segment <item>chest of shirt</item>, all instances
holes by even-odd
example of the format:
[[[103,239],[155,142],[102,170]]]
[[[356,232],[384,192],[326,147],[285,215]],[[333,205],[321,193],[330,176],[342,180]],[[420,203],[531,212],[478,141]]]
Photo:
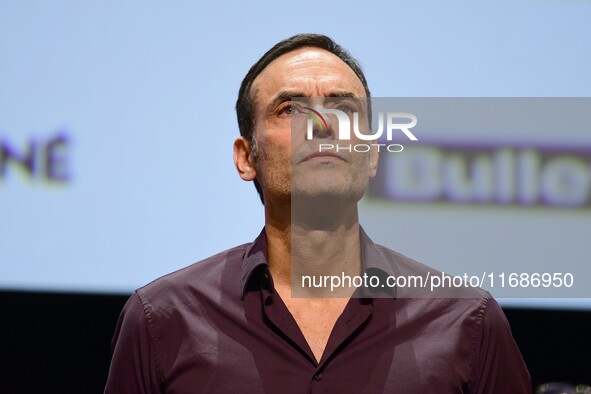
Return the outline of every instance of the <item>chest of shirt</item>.
[[[245,300],[247,307],[240,313],[230,313],[220,309],[197,308],[192,319],[172,319],[155,323],[161,325],[160,336],[158,343],[161,376],[168,393],[205,392],[240,392],[248,387],[248,392],[283,393],[385,392],[462,393],[470,378],[471,339],[469,321],[454,321],[450,314],[417,313],[408,300],[400,302],[390,299],[373,300],[370,306],[358,306],[345,311],[333,329],[325,354],[320,363],[316,362],[288,311],[278,302],[273,306],[258,302],[260,307],[253,307],[257,300],[251,297]]]

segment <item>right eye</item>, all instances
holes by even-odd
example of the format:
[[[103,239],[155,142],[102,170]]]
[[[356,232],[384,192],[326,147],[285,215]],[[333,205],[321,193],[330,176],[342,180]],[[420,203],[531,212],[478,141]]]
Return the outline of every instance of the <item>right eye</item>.
[[[284,105],[281,109],[280,107],[279,113],[281,114],[288,115],[292,115],[293,111],[293,108],[291,104],[286,104],[288,105]]]
[[[279,112],[280,115],[285,115],[290,116],[296,113],[295,106],[290,102],[286,102],[280,107],[278,112]]]
[[[279,108],[278,113],[281,115],[292,116],[302,112],[298,105],[292,102],[286,102]]]

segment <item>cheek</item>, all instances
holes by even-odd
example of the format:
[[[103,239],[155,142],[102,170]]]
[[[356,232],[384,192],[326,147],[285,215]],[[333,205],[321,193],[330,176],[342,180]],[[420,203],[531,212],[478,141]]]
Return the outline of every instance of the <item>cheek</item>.
[[[291,147],[292,143],[291,138],[289,133],[281,133],[277,132],[272,135],[268,135],[258,140],[261,153],[266,154],[270,156],[276,156],[279,154],[284,155],[288,155],[291,151]]]
[[[261,170],[268,175],[283,173],[287,171],[284,169],[291,166],[291,139],[277,136],[277,138],[262,138],[256,142],[258,142],[259,156],[257,162],[258,165]]]

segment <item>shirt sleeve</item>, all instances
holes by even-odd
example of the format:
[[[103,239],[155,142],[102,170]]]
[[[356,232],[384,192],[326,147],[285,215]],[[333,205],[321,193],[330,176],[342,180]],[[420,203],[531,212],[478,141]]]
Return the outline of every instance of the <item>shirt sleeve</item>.
[[[125,305],[119,318],[112,343],[113,354],[104,394],[143,393],[159,393],[163,392],[158,378],[156,353],[154,347],[156,343],[150,334],[151,323],[151,308],[144,304],[136,292],[130,298]]]
[[[476,343],[476,357],[474,361],[474,376],[472,393],[485,394],[501,393],[506,394],[532,394],[531,378],[520,352],[513,338],[509,324],[498,303],[492,297],[487,299],[486,307],[483,311],[481,322],[481,334]]]

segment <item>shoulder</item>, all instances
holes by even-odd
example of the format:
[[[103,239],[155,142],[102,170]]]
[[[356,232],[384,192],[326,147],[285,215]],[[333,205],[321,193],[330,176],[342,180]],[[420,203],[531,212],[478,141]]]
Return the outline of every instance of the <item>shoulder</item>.
[[[177,356],[177,350],[182,346],[185,339],[197,336],[206,337],[213,329],[211,317],[218,313],[240,310],[236,305],[240,302],[241,286],[241,272],[243,257],[251,244],[244,244],[217,254],[184,268],[161,277],[138,289],[131,296],[124,307],[120,316],[112,344],[114,354],[113,359],[117,366],[109,379],[111,387],[121,387],[149,377],[152,387],[159,387],[161,379],[173,364]],[[136,386],[128,391],[135,392]],[[128,372],[131,365],[132,370]]]
[[[489,292],[479,287],[466,285],[463,277],[455,277],[438,270],[419,262],[400,253],[380,245],[375,245],[392,265],[399,278],[405,278],[402,282],[398,279],[398,298],[409,299],[412,304],[420,304],[420,308],[415,308],[422,313],[430,313],[434,315],[451,315],[458,319],[469,321],[475,336],[483,335],[486,329],[489,333],[500,332],[510,332],[510,328],[501,308]]]
[[[176,304],[181,305],[201,299],[215,297],[223,293],[227,296],[240,294],[240,282],[243,257],[251,244],[247,243],[224,251],[163,276],[136,290],[135,292],[145,310],[153,310],[161,307],[169,309]]]
[[[513,338],[510,326],[500,306],[490,293],[478,287],[464,286],[448,288],[430,286],[414,292],[410,289],[399,289],[398,294],[403,296],[396,300],[399,310],[400,323],[427,340],[430,347],[434,347],[438,344],[446,348],[455,346],[458,353],[465,354],[469,367],[467,377],[473,392],[484,393],[531,393],[530,377],[520,352]],[[376,245],[379,250],[391,263],[398,275],[408,278],[415,277],[434,279],[435,284],[451,276],[385,247]],[[414,299],[412,295],[420,295]]]
[[[397,280],[396,302],[398,313],[402,313],[401,318],[415,328],[438,335],[442,332],[447,332],[450,337],[454,336],[468,338],[471,346],[470,354],[474,354],[476,345],[486,333],[494,336],[496,331],[502,335],[510,332],[508,324],[500,307],[490,293],[478,287],[465,286],[463,282],[458,280],[454,283],[453,276],[447,274],[381,245],[375,245],[376,249],[383,255],[390,265]]]
[[[384,256],[391,268],[391,270],[397,278],[397,291],[398,297],[405,298],[436,298],[440,299],[444,298],[455,299],[473,299],[473,304],[482,306],[486,304],[486,300],[492,297],[490,293],[477,286],[472,286],[466,282],[464,277],[451,275],[422,263],[415,260],[398,252],[381,245],[375,244],[376,249]]]

